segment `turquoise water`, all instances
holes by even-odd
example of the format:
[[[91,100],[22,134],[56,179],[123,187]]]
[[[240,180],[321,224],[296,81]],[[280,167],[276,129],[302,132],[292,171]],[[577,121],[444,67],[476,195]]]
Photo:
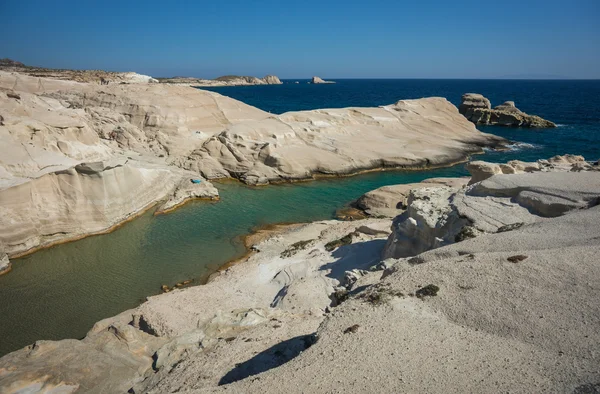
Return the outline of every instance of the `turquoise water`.
[[[193,202],[167,215],[154,216],[149,212],[109,234],[92,237],[40,251],[27,257],[13,261],[13,270],[0,278],[0,356],[40,339],[81,338],[98,321],[139,305],[147,295],[158,294],[162,284],[173,285],[179,281],[192,278],[200,281],[226,262],[244,253],[241,237],[257,226],[282,222],[301,222],[333,218],[336,210],[368,191],[384,185],[417,182],[430,177],[467,175],[462,164],[451,168],[419,172],[383,172],[338,179],[324,179],[312,182],[251,188],[235,183],[217,183],[221,196],[220,202]],[[483,157],[491,161],[505,161],[516,158],[530,160],[566,153],[583,154],[590,158],[600,158],[600,101],[598,95],[600,88],[598,82],[583,93],[577,93],[583,85],[560,85],[552,95],[545,84],[524,95],[521,82],[513,82],[506,90],[505,99],[510,99],[510,89],[520,92],[521,108],[546,108],[548,118],[564,125],[558,128],[538,131],[489,127],[486,131],[529,144],[509,152],[490,152]],[[456,89],[450,93],[442,82],[431,82],[422,90],[399,83],[378,85],[382,92],[379,97],[370,83],[360,83],[354,89],[345,85],[307,85],[296,94],[288,85],[218,89],[221,93],[233,96],[246,95],[245,100],[264,109],[276,102],[280,110],[326,107],[336,99],[346,105],[374,105],[385,104],[404,97],[418,97],[426,95],[454,96],[469,90],[479,91],[472,81],[463,86],[451,84]],[[555,105],[561,94],[566,97],[564,105]],[[541,105],[547,100],[554,105],[550,109]],[[439,93],[429,93],[433,90],[438,83]]]

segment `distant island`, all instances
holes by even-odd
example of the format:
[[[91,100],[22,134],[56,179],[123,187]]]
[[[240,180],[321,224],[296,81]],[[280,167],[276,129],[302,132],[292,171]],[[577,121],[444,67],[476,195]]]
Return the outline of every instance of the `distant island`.
[[[196,86],[237,86],[260,85],[278,85],[282,83],[278,77],[274,75],[268,75],[263,78],[259,78],[251,76],[226,75],[213,79],[207,79],[187,77],[158,78],[159,82],[164,83],[178,84]]]
[[[10,72],[16,72],[35,77],[39,77],[90,83],[96,82],[101,84],[118,83],[166,83],[190,86],[236,86],[259,85],[270,85],[283,84],[276,75],[268,75],[263,78],[248,76],[227,75],[212,79],[208,79],[179,76],[168,78],[154,78],[150,76],[131,72],[116,72],[100,70],[79,70],[57,69],[25,65],[24,63],[7,58],[0,59],[0,70]]]

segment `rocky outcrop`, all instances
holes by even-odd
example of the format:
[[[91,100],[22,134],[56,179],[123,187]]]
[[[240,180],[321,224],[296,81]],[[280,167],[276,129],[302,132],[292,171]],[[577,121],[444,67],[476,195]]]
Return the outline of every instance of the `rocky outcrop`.
[[[588,170],[595,170],[594,166],[586,161],[582,156],[568,154],[561,156],[555,156],[547,160],[543,159],[533,162],[525,162],[517,160],[510,161],[504,164],[499,164],[482,161],[472,161],[467,164],[467,169],[472,176],[469,184],[473,184],[479,182],[497,174],[513,174],[537,172],[560,171],[572,171],[574,172]]]
[[[555,162],[560,164],[537,169],[535,173],[516,173],[519,163],[503,166],[482,162],[471,163],[466,167],[475,174],[467,189],[453,190],[444,187],[416,189],[411,190],[406,211],[395,219],[392,227],[392,231],[383,254],[384,258],[396,258],[413,256],[419,253],[487,233],[493,233],[516,224],[533,223],[545,217],[556,217],[572,210],[589,208],[600,204],[600,173],[592,170],[568,171],[574,163],[580,163],[584,158],[571,156],[558,156],[548,160],[539,161],[543,163]],[[524,167],[531,167],[536,163],[525,163]],[[499,172],[509,167],[513,172]]]
[[[275,84],[282,84],[282,83],[278,77],[274,75],[268,75],[263,78],[263,79],[266,84],[274,85]]]
[[[336,82],[332,81],[326,81],[317,76],[313,76],[315,77],[312,77],[311,82],[313,84],[332,84]]]
[[[459,107],[459,112],[475,124],[508,126],[513,127],[548,128],[557,127],[554,123],[534,115],[529,115],[519,110],[513,101],[508,101],[492,109],[490,101],[480,94],[471,93],[467,93],[462,96],[462,101]]]
[[[504,143],[502,139],[476,130],[474,126],[461,116],[452,104],[440,97],[415,100],[406,100],[378,108],[352,108],[291,112],[257,121],[250,121],[231,126],[225,131],[206,140],[201,147],[180,161],[178,165],[191,170],[200,172],[208,179],[233,177],[249,184],[264,184],[272,182],[309,179],[319,175],[346,175],[377,168],[430,168],[464,160],[468,154],[480,151],[482,146],[493,146]],[[413,131],[418,129],[422,131],[417,136]]]
[[[126,164],[113,167],[98,168],[95,163],[88,165],[84,163],[71,168],[53,172],[14,186],[0,190],[0,239],[4,244],[5,252],[11,255],[18,255],[36,248],[71,239],[76,239],[86,235],[103,232],[143,211],[163,199],[168,199],[170,204],[165,209],[181,203],[186,199],[194,197],[215,198],[219,193],[207,182],[196,186],[193,193],[189,192],[181,194],[179,190],[182,182],[190,184],[190,178],[198,176],[193,173],[182,170],[132,161]]]
[[[470,178],[431,178],[418,183],[384,186],[366,193],[357,200],[353,205],[362,210],[370,216],[379,217],[383,216],[393,218],[405,211],[408,205],[408,198],[411,191],[420,188],[431,187],[448,186],[454,188],[461,188],[467,184]]]
[[[469,223],[467,219],[461,217],[456,210],[452,209],[449,200],[456,190],[448,187],[426,187],[410,191],[408,199],[408,206],[405,212],[395,219],[392,225],[392,232],[384,249],[383,258],[396,258],[413,256],[429,250],[453,243],[461,230]]]

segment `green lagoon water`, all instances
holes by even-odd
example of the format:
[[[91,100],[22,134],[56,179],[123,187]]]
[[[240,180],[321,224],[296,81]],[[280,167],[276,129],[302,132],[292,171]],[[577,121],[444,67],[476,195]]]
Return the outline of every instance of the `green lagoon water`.
[[[178,281],[193,278],[199,282],[226,262],[243,254],[242,236],[259,226],[284,222],[303,222],[334,218],[336,210],[368,191],[383,185],[416,182],[435,176],[465,176],[464,165],[450,168],[418,172],[393,172],[371,173],[352,177],[263,187],[248,187],[235,182],[215,183],[222,198],[217,202],[194,201],[167,215],[154,216],[151,211],[108,234],[96,236],[42,250],[24,258],[13,260],[13,270],[8,274],[0,277],[0,310],[0,354],[5,354],[41,339],[82,338],[95,322],[139,305],[149,295],[158,294],[162,284],[174,285]]]

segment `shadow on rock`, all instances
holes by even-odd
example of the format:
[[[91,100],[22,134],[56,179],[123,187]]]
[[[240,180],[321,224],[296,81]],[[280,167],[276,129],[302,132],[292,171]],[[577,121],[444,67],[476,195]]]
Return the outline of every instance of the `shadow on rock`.
[[[315,333],[310,335],[298,336],[282,342],[258,354],[252,358],[244,362],[237,365],[219,380],[219,385],[224,385],[236,382],[251,376],[259,374],[284,364],[297,356],[303,351],[310,347],[316,340]]]
[[[321,270],[332,270],[327,276],[341,281],[344,276],[345,272],[355,269],[367,269],[376,264],[381,260],[381,253],[386,243],[386,239],[377,239],[369,241],[357,243],[340,247],[331,254],[337,260],[321,267]]]

